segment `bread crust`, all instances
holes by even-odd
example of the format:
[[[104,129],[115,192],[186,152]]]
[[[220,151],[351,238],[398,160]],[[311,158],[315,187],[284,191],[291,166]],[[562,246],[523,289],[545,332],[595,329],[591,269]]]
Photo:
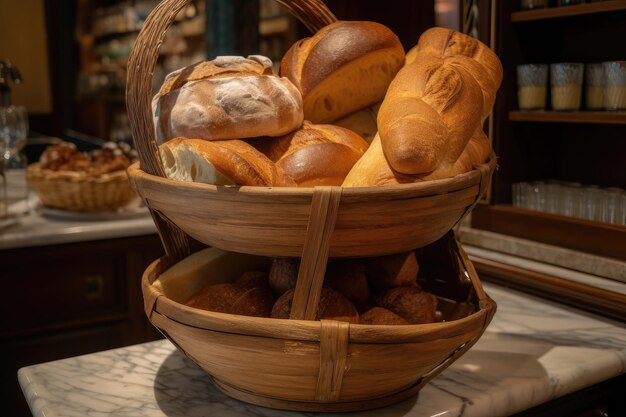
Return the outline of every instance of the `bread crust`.
[[[209,141],[199,139],[177,138],[160,145],[160,152],[166,175],[170,178],[177,180],[203,182],[219,185],[230,184],[254,186],[295,186],[295,182],[263,154],[247,143],[241,140]]]
[[[204,62],[182,69],[168,75],[159,92],[153,99],[152,103],[157,139],[162,142],[178,137],[189,137],[210,140],[237,139],[261,136],[278,136],[288,133],[301,125],[303,120],[302,97],[297,88],[286,78],[277,77],[272,71],[271,61],[264,57],[253,56],[248,58],[238,57],[219,57],[212,61]]]
[[[374,22],[352,21],[339,21],[325,27],[311,37],[296,42],[287,52],[281,62],[280,74],[290,79],[302,92],[305,118],[315,123],[330,123],[352,113],[382,100],[389,84],[404,62],[404,51],[398,38],[392,31],[383,25]]]

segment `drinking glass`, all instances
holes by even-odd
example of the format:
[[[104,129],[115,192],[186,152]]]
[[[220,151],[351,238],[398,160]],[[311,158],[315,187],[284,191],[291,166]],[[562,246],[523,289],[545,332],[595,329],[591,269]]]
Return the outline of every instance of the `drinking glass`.
[[[605,109],[613,111],[626,110],[626,61],[613,61],[609,62],[604,62],[603,64],[605,80],[605,90],[604,99]]]
[[[604,65],[601,63],[591,63],[585,65],[585,100],[586,108],[590,110],[599,110],[605,108],[604,98],[605,84]]]
[[[582,92],[582,86],[584,67],[583,63],[558,63],[550,65],[551,98],[552,108],[558,111],[575,111],[580,109]]]
[[[21,106],[5,106],[0,108],[0,218],[5,218],[12,214],[10,208],[20,202],[25,202],[27,197],[27,188],[25,174],[27,162],[22,150],[26,144],[28,132],[28,119],[26,109]],[[22,204],[21,208],[17,207],[14,214],[21,214],[27,210],[26,204]]]
[[[548,76],[548,66],[545,64],[526,64],[517,66],[518,102],[520,110],[544,110],[546,105],[547,86]]]

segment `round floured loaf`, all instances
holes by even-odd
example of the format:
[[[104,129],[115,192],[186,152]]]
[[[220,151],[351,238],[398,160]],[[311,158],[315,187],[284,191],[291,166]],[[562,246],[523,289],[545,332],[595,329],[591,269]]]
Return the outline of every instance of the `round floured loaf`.
[[[189,137],[209,140],[228,139],[237,139],[262,136],[278,136],[283,135],[299,127],[303,121],[302,97],[297,88],[286,78],[279,77],[273,73],[271,60],[262,56],[237,57],[233,56],[223,56],[210,61],[201,62],[178,70],[167,76],[160,90],[153,99],[152,104],[155,127],[158,141],[163,142],[178,137]]]

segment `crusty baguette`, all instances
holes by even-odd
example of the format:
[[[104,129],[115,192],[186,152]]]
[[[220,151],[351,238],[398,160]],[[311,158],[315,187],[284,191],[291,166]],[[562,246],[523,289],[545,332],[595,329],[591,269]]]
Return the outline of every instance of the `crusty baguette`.
[[[286,78],[277,77],[273,72],[271,62],[267,57],[257,56],[244,57],[219,57],[212,61],[201,62],[174,72],[168,75],[160,90],[153,99],[152,103],[157,139],[161,142],[178,137],[188,137],[211,140],[234,139],[262,136],[281,136],[299,127],[303,121],[302,98],[297,88]]]
[[[403,183],[446,178],[466,172],[486,160],[491,151],[491,146],[481,127],[492,108],[497,90],[502,80],[502,68],[498,57],[487,47],[473,38],[448,29],[434,28],[425,32],[420,38],[418,45],[407,54],[406,63],[391,84],[378,114],[378,134],[363,157],[355,165],[344,181],[343,186],[368,186]]]
[[[368,146],[367,142],[357,134],[350,130],[337,126],[325,124],[315,124],[305,121],[300,129],[279,138],[262,138],[249,141],[271,160],[300,186],[331,185],[341,185],[348,173],[363,154]]]
[[[270,160],[264,155],[246,142],[240,140],[208,141],[200,139],[177,138],[160,145],[160,154],[167,177],[175,180],[200,182],[218,185],[232,184],[254,186],[296,186],[295,182]]]
[[[311,37],[296,42],[283,57],[280,68],[280,75],[289,78],[301,91],[303,99],[305,119],[317,123],[330,123],[382,100],[391,81],[404,62],[404,50],[397,36],[386,26],[374,22],[352,21],[339,21],[324,27]]]

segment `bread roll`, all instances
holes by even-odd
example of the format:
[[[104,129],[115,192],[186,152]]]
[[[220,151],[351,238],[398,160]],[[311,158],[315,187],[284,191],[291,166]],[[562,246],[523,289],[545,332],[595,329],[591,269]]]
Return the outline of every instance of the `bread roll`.
[[[359,323],[359,315],[354,305],[348,299],[338,292],[323,286],[315,320],[325,319],[330,320],[344,321],[356,324]],[[288,319],[290,316],[292,303],[295,290],[291,289],[282,295],[275,303],[271,313],[272,318]]]
[[[275,295],[279,296],[291,289],[295,288],[300,264],[299,258],[273,258],[269,273],[269,285]]]
[[[356,162],[363,154],[368,146],[367,142],[357,134],[347,129],[332,125],[316,125],[306,121],[300,129],[282,137],[278,138],[257,139],[250,142],[273,161],[290,177],[300,186],[333,185],[341,185],[348,173]]]
[[[385,308],[381,307],[372,307],[360,314],[360,324],[379,325],[403,325],[410,324],[408,321],[391,311]]]
[[[296,186],[295,182],[263,154],[247,143],[239,140],[215,141],[209,141],[198,139],[177,138],[160,145],[160,153],[165,172],[167,177],[175,180],[199,182],[220,185],[230,184],[254,186]]]
[[[502,67],[498,58],[489,48],[471,37],[448,29],[434,28],[425,32],[420,38],[419,44],[408,53],[405,65],[399,72],[389,88],[378,115],[379,132],[362,158],[355,165],[344,181],[344,186],[364,186],[396,184],[447,178],[469,171],[472,167],[485,161],[491,151],[491,146],[482,129],[482,124],[492,109],[497,89],[502,81]]]
[[[409,286],[405,287],[399,287],[393,288],[379,295],[374,299],[377,306],[385,308],[393,312],[413,324],[431,323],[435,321],[436,316],[437,298],[433,295],[414,286]]]
[[[384,291],[394,287],[405,286],[412,286],[417,285],[416,282],[419,271],[419,266],[415,252],[411,251],[410,252],[370,258],[365,259],[365,266],[368,280],[372,288],[377,291]]]
[[[366,274],[364,261],[356,259],[334,259],[328,263],[327,269],[325,274],[324,285],[341,293],[355,305],[362,305],[368,303],[370,296],[370,289]]]
[[[217,312],[259,317],[269,317],[274,303],[274,299],[269,289],[256,287],[248,289],[236,284],[214,284],[206,287],[194,295],[186,304],[191,307]]]
[[[265,288],[269,289],[268,275],[268,271],[252,270],[251,271],[247,271],[238,276],[233,283],[238,285],[245,289],[260,288]]]
[[[404,62],[404,50],[397,36],[388,28],[378,23],[359,21],[339,21],[324,27],[311,37],[296,42],[287,52],[281,61],[280,75],[289,78],[302,93],[305,119],[317,123],[330,123],[352,113],[382,100],[389,84]]]
[[[303,120],[302,98],[300,92],[288,79],[279,77],[273,73],[271,61],[267,57],[257,56],[241,57],[223,56],[211,61],[202,62],[178,70],[168,75],[160,90],[153,99],[152,103],[157,139],[162,142],[178,137],[188,137],[212,140],[223,139],[237,139],[261,136],[278,136],[283,135],[299,127]]]

